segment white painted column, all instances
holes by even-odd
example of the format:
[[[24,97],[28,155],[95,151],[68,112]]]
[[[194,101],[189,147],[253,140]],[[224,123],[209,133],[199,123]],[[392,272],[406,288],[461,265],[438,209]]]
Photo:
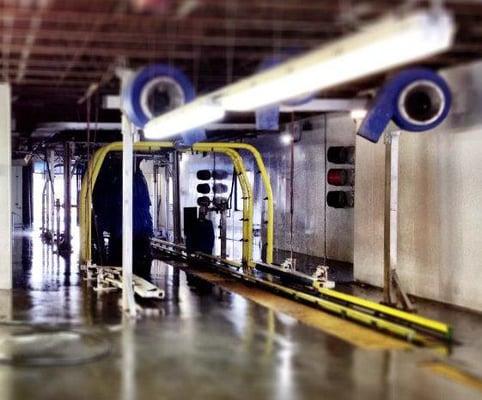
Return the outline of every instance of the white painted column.
[[[122,271],[123,276],[122,299],[122,308],[131,316],[136,316],[136,305],[134,297],[133,284],[133,164],[134,160],[133,151],[133,146],[136,135],[135,129],[126,116],[122,113],[121,128],[123,139],[122,166],[123,174],[122,195],[123,199],[122,216]],[[128,83],[133,74],[131,70],[120,68],[115,71],[121,83],[121,92]]]
[[[123,114],[122,119],[123,149],[123,200],[122,223],[122,262],[123,280],[122,301],[123,309],[131,315],[136,315],[134,294],[132,285],[133,279],[132,277],[133,273],[133,154],[134,130],[127,118]]]
[[[0,197],[0,289],[12,289],[12,230],[11,181],[11,98],[10,86],[7,84],[0,84],[0,186],[2,190]]]

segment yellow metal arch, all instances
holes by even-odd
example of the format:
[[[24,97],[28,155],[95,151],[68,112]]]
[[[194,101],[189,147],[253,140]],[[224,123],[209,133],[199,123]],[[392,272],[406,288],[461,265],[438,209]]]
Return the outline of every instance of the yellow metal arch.
[[[265,190],[267,204],[266,229],[266,242],[267,246],[266,257],[266,262],[271,265],[273,261],[274,231],[274,202],[272,189],[270,181],[270,178],[261,155],[255,147],[249,144],[243,143],[216,143],[216,147],[223,148],[238,149],[250,152],[254,158],[258,169],[260,173]],[[197,145],[203,145],[202,143]]]
[[[192,150],[199,151],[224,153],[232,159],[236,174],[240,179],[241,188],[243,193],[243,265],[252,266],[252,236],[254,199],[242,158],[228,143],[200,143],[192,146]],[[80,230],[81,243],[80,250],[80,258],[83,263],[91,260],[91,213],[87,210],[91,210],[92,191],[105,158],[109,152],[122,150],[122,142],[114,142],[100,149],[94,154],[82,183],[79,208]],[[263,178],[268,199],[271,199],[268,203],[268,227],[272,225],[272,190],[261,156],[253,146],[241,144],[231,144],[237,148],[242,148],[251,152],[254,156]],[[139,142],[134,144],[134,151],[157,151],[168,148],[173,148],[173,144],[169,142]],[[272,228],[271,235],[267,235],[267,258],[272,259]],[[271,208],[271,217],[269,212]]]
[[[234,150],[226,148],[219,148],[214,144],[205,143],[207,144],[196,144],[192,146],[192,149],[196,151],[211,152],[221,153],[226,155],[231,158],[237,175],[239,179],[243,196],[243,219],[242,223],[243,229],[243,239],[242,254],[243,265],[249,267],[253,267],[254,265],[252,258],[252,241],[254,198],[246,170],[241,156]]]
[[[93,189],[103,163],[108,153],[115,151],[121,151],[123,146],[121,142],[114,142],[97,150],[90,161],[85,175],[82,182],[79,204],[80,244],[80,258],[81,264],[91,260],[91,206]],[[158,151],[164,148],[173,148],[172,142],[158,142],[154,143],[144,142],[139,142],[134,144],[134,149],[138,151]]]

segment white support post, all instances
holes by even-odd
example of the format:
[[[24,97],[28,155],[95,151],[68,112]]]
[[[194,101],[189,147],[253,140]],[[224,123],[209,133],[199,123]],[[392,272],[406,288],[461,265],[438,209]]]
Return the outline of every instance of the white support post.
[[[133,150],[133,146],[135,138],[135,129],[126,116],[122,113],[122,123],[123,147],[122,158],[123,180],[123,190],[122,194],[123,198],[122,219],[122,274],[123,278],[122,297],[122,308],[133,318],[136,314],[136,305],[134,297],[133,282],[133,167],[134,161]],[[121,91],[129,80],[131,76],[132,72],[125,69],[119,69],[116,71],[121,83]]]
[[[384,302],[388,304],[397,304],[396,295],[393,280],[393,274],[397,267],[398,255],[398,185],[399,159],[399,144],[400,132],[396,131],[394,132],[388,132],[385,137],[386,152],[385,181],[385,222],[384,235],[385,239],[384,250]]]
[[[11,105],[11,96],[10,85],[1,83],[0,86],[0,187],[2,187],[2,194],[0,198],[0,289],[12,289],[12,217],[11,194],[12,187],[11,182]]]
[[[398,260],[398,199],[399,177],[399,149],[400,131],[388,132],[385,137],[385,145],[386,149],[385,158],[385,213],[384,236],[384,303],[391,306],[397,306],[399,302],[404,310],[414,311],[415,309],[412,303],[403,289],[397,274]]]
[[[123,149],[123,194],[122,229],[122,271],[123,275],[122,302],[123,309],[130,315],[134,316],[136,313],[136,308],[132,283],[133,267],[133,154],[134,132],[133,128],[127,118],[123,114],[122,119]]]

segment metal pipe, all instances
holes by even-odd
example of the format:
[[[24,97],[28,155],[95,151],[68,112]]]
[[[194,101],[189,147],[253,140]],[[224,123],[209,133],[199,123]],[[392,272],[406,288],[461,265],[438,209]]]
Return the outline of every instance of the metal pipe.
[[[154,232],[158,233],[159,225],[159,212],[158,208],[159,202],[159,167],[157,163],[153,160],[152,163],[153,163],[152,167],[153,179],[153,187],[154,191],[153,196],[153,220]]]
[[[71,177],[71,155],[73,151],[73,145],[69,142],[64,143],[64,163],[63,167],[64,171],[64,242],[63,244],[65,248],[70,249],[71,245]]]
[[[226,258],[227,256],[227,240],[226,242],[227,231],[226,210],[222,209],[220,213],[220,221],[219,225],[220,233],[219,239],[220,237],[220,254],[222,258]]]
[[[49,181],[45,180],[43,189],[42,194],[42,207],[41,230],[42,234],[46,232],[46,223],[47,211],[46,213],[47,194],[48,186],[48,182]],[[45,173],[44,176],[45,178]]]
[[[182,242],[181,225],[180,195],[180,181],[179,158],[179,152],[175,150],[172,154],[173,176],[173,227],[174,243],[179,244]]]
[[[122,193],[123,202],[122,211],[122,284],[122,302],[123,308],[129,315],[134,316],[136,312],[133,288],[133,153],[134,131],[126,116],[122,115],[122,122],[123,146],[122,170],[123,168]]]

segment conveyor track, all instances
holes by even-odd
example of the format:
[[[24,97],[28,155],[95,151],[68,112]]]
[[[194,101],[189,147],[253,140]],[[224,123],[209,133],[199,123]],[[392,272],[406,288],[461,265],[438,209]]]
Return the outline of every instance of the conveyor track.
[[[182,261],[193,262],[214,268],[219,272],[230,275],[247,283],[256,285],[263,288],[314,306],[328,312],[387,333],[419,345],[432,346],[439,340],[450,342],[453,336],[451,327],[444,323],[390,307],[365,299],[330,289],[326,289],[319,286],[314,278],[308,275],[297,272],[287,271],[276,265],[257,263],[251,273],[244,272],[240,263],[201,253],[188,254],[183,246],[157,239],[152,239],[152,248]],[[275,277],[282,280],[283,285],[271,278]]]

